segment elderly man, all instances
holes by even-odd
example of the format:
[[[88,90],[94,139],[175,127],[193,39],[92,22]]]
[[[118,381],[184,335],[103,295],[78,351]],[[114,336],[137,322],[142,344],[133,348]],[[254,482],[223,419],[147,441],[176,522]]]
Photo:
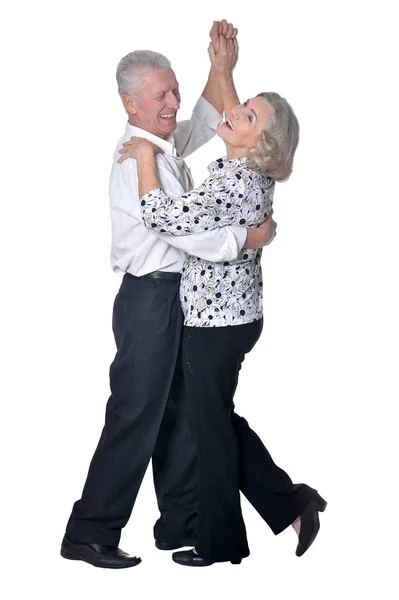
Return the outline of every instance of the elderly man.
[[[222,101],[216,75],[211,68],[207,83],[189,121],[177,123],[176,117],[180,104],[178,83],[168,60],[157,52],[137,51],[126,55],[118,64],[117,77],[119,92],[128,115],[125,134],[117,144],[110,184],[112,228],[112,268],[125,274],[114,304],[113,323],[117,352],[110,369],[111,395],[107,404],[105,425],[91,464],[81,499],[74,504],[61,549],[62,557],[87,562],[97,567],[120,568],[135,566],[141,559],[128,555],[118,548],[121,530],[129,520],[139,488],[151,458],[153,467],[154,483],[161,515],[154,528],[157,548],[168,550],[195,543],[197,494],[197,478],[195,448],[186,424],[180,357],[182,317],[179,299],[179,281],[185,253],[220,262],[234,259],[243,247],[262,247],[274,237],[276,225],[271,219],[259,230],[228,227],[189,236],[175,237],[146,229],[141,218],[135,161],[118,162],[120,146],[132,136],[145,137],[160,147],[164,153],[157,156],[157,164],[163,188],[171,195],[179,195],[194,187],[191,175],[183,159],[212,138],[221,119]],[[210,37],[220,30],[229,38],[237,33],[229,23],[214,24]]]

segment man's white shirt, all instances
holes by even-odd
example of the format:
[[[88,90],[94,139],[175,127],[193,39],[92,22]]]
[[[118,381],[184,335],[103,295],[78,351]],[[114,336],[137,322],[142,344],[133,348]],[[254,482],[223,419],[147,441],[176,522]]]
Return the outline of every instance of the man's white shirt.
[[[154,271],[181,272],[186,253],[213,262],[231,261],[235,259],[245,242],[247,233],[244,227],[227,227],[185,236],[174,236],[149,230],[144,226],[141,214],[136,163],[135,159],[127,159],[121,164],[117,163],[122,145],[133,136],[143,137],[157,145],[163,150],[163,154],[156,154],[157,169],[161,185],[168,196],[179,196],[195,187],[189,170],[183,159],[212,138],[222,116],[201,96],[194,109],[191,119],[178,123],[176,130],[169,138],[165,140],[127,123],[125,134],[118,142],[115,153],[110,182],[110,201],[112,228],[111,266],[114,271],[127,272],[135,276],[142,276]]]

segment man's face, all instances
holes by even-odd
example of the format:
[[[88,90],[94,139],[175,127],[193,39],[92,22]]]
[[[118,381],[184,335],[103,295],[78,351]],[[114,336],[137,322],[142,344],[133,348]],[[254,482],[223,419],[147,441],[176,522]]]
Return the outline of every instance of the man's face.
[[[129,113],[129,123],[161,138],[165,139],[176,129],[176,115],[180,105],[180,97],[178,85],[175,75],[172,69],[158,69],[147,72],[143,75],[140,89],[137,96],[133,100],[130,96],[125,97],[125,106]]]

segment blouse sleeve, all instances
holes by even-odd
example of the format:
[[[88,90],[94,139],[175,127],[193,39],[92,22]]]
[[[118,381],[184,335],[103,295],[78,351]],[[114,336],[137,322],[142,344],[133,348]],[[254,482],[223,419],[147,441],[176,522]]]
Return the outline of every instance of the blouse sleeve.
[[[168,197],[160,187],[152,190],[140,199],[143,220],[146,227],[165,233],[173,235],[188,235],[227,226],[238,225],[245,227],[255,227],[266,219],[271,209],[274,187],[274,180],[267,178],[260,179],[254,172],[245,173],[241,170],[230,172],[223,177],[211,176],[198,188],[178,197]]]

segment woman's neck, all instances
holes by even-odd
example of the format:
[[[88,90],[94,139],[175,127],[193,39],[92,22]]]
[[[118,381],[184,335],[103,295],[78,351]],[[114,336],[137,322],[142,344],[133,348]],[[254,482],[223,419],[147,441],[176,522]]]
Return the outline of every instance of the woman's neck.
[[[228,160],[233,160],[239,158],[246,158],[249,156],[249,152],[247,148],[239,148],[231,146],[230,146],[226,144],[226,146],[227,156]]]

